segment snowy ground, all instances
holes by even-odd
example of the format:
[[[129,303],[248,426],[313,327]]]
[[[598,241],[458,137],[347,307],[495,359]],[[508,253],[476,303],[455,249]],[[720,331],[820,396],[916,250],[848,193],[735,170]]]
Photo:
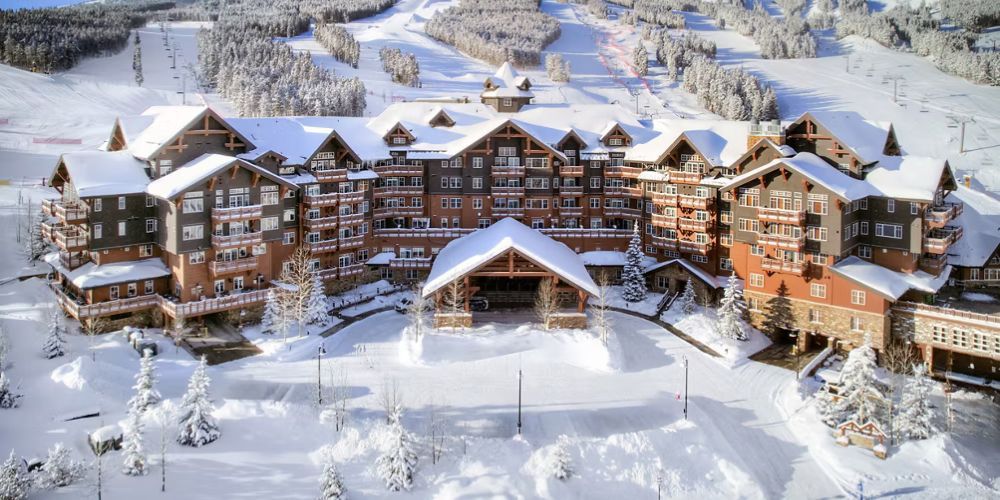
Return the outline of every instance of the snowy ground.
[[[716,332],[717,318],[716,310],[696,305],[696,311],[690,315],[684,315],[680,301],[675,301],[668,310],[661,314],[662,320],[673,325],[686,334],[710,347],[722,357],[725,363],[731,365],[743,363],[752,355],[769,346],[771,342],[768,337],[745,322],[741,322],[749,337],[747,341],[733,341],[721,338]]]
[[[631,303],[624,300],[623,296],[624,286],[609,286],[608,305],[612,307],[631,310],[649,316],[655,314],[657,306],[663,297],[663,293],[648,292],[647,297],[643,300],[635,303]]]

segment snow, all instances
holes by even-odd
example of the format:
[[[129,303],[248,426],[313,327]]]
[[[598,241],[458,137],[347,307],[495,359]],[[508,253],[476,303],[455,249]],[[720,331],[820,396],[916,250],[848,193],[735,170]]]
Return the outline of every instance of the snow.
[[[395,252],[391,251],[387,251],[385,252],[381,252],[373,256],[366,261],[366,265],[389,265],[390,261],[396,257]]]
[[[371,170],[364,170],[354,171],[352,170],[347,172],[347,178],[350,180],[374,180],[379,178],[375,172]]]
[[[619,251],[588,251],[578,254],[585,266],[596,266],[600,267],[607,266],[624,266],[626,263],[626,253]],[[651,265],[655,263],[655,258],[644,256],[645,261],[647,265]]]
[[[231,166],[237,165],[288,187],[295,188],[298,187],[282,177],[275,175],[264,169],[255,165],[231,156],[211,153],[206,153],[192,160],[183,166],[162,177],[156,179],[149,183],[146,192],[151,195],[167,200],[173,199],[191,187],[225,170]]]
[[[684,268],[690,273],[694,274],[706,284],[714,288],[718,288],[725,287],[729,278],[726,276],[714,276],[685,259],[673,259],[665,261],[657,262],[646,267],[642,273],[647,274],[668,266],[676,264]]]
[[[609,307],[634,311],[647,316],[655,315],[658,304],[664,295],[662,293],[648,292],[645,298],[637,302],[628,302],[623,298],[625,287],[620,285],[609,286],[607,301]],[[592,307],[594,302],[590,302]]]
[[[429,296],[450,283],[509,250],[515,250],[518,254],[551,271],[580,289],[594,296],[599,294],[598,288],[588,273],[580,257],[566,245],[524,225],[512,218],[504,218],[485,229],[481,229],[448,243],[439,253],[422,290],[424,297]]]
[[[953,223],[964,228],[962,239],[958,239],[950,248],[948,259],[951,265],[971,267],[982,267],[995,252],[1000,244],[1000,201],[993,195],[977,190],[968,188],[960,184],[956,190],[947,197],[946,202],[962,202],[964,206],[963,212]]]
[[[681,138],[686,139],[703,157],[707,163],[713,166],[728,166],[738,159],[746,152],[749,122],[699,119],[657,119],[652,121],[652,129],[659,133],[654,139],[636,144],[626,154],[625,160],[651,162],[660,161],[671,145]]]
[[[999,300],[997,298],[991,295],[983,293],[975,292],[964,292],[960,295],[962,299],[971,301],[976,302],[996,302]]]
[[[765,173],[783,166],[811,179],[831,191],[836,195],[849,201],[861,199],[871,196],[877,196],[881,194],[875,187],[864,181],[853,178],[833,168],[823,159],[813,153],[801,152],[790,158],[782,158],[776,159],[763,166],[749,171],[728,181],[722,188],[726,190],[735,188]]]
[[[136,159],[127,151],[112,152],[94,151],[81,151],[63,154],[61,160],[67,171],[78,196],[83,197],[93,197],[143,193],[149,181],[145,172],[146,164]]]
[[[690,315],[685,315],[678,300],[667,310],[661,316],[661,320],[671,324],[686,334],[711,348],[719,354],[723,363],[729,366],[739,365],[747,362],[749,357],[767,347],[772,343],[768,337],[745,322],[741,320],[743,331],[748,333],[748,341],[738,341],[720,337],[716,330],[719,319],[716,309],[696,305],[696,312]]]
[[[62,274],[79,289],[86,289],[127,282],[134,282],[167,276],[172,273],[159,258],[154,258],[110,263],[101,265],[89,262],[73,270],[66,269],[61,264],[57,253],[51,253],[44,256],[45,261]]]
[[[937,276],[918,270],[911,273],[897,272],[854,256],[851,256],[832,265],[829,269],[833,272],[856,283],[866,286],[892,301],[896,300],[910,289],[928,293],[936,293],[947,281],[951,269],[949,265]]]
[[[892,126],[891,122],[880,122],[867,119],[859,113],[855,112],[831,111],[811,111],[805,113],[795,121],[799,122],[810,117],[827,129],[846,147],[854,152],[865,165],[881,158]]]
[[[381,135],[373,133],[366,125],[369,119],[348,117],[267,117],[263,118],[227,118],[227,123],[253,143],[257,148],[265,148],[276,152],[287,158],[286,165],[303,165],[329,140],[334,137],[341,139],[360,161],[377,161],[391,158],[387,147]]]
[[[209,109],[205,106],[154,106],[145,110],[140,117],[121,122],[128,149],[136,158],[147,160],[153,157],[185,130],[195,124],[204,114]]]
[[[884,196],[902,200],[922,201],[928,203],[933,202],[947,165],[944,159],[910,156],[882,156],[874,167],[868,171],[864,180],[869,183]]]
[[[520,76],[508,61],[506,62],[497,69],[496,73],[486,79],[486,83],[490,85],[491,89],[483,92],[481,97],[494,98],[533,98],[534,94],[530,90],[526,90],[526,84],[530,84],[524,76]]]

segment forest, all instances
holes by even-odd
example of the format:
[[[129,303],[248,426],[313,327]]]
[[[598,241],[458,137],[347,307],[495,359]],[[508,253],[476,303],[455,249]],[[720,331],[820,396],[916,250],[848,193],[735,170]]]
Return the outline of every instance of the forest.
[[[496,65],[508,62],[521,67],[534,66],[541,63],[541,51],[560,36],[560,24],[556,19],[539,11],[539,0],[462,0],[459,6],[446,9],[437,13],[426,25],[425,31],[432,37],[455,47],[469,55]]]

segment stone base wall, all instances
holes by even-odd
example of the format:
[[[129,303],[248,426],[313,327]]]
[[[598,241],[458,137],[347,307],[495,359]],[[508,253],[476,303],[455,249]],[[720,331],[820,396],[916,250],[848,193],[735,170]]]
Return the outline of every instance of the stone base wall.
[[[889,319],[888,315],[865,312],[789,298],[794,320],[792,327],[799,330],[798,343],[803,352],[807,351],[809,336],[802,333],[832,337],[841,341],[838,347],[847,350],[862,344],[866,333],[870,333],[873,347],[878,350],[882,350],[886,344],[889,327]],[[756,298],[759,302],[760,311],[748,311],[749,321],[756,328],[761,329],[767,313],[767,301],[775,296],[744,290],[745,298]],[[864,321],[865,331],[852,331],[851,326],[851,316],[861,317]],[[820,311],[821,323],[809,322],[809,309]]]
[[[1000,379],[1000,324],[993,326],[988,323],[964,320],[941,314],[924,314],[905,307],[895,307],[892,311],[892,321],[891,325],[893,334],[901,338],[910,339],[919,347],[923,356],[923,360],[932,371],[953,371],[987,378]]]
[[[472,325],[472,313],[466,313],[454,314],[446,313],[434,313],[434,328],[470,328]]]
[[[559,314],[555,315],[550,318],[550,324],[551,328],[576,329],[583,329],[587,327],[587,318],[586,314],[580,313],[578,314]]]
[[[695,278],[683,268],[679,266],[669,266],[651,273],[647,277],[647,284],[650,289],[660,292],[673,293],[679,293],[683,292],[685,286],[684,282],[692,283],[694,287],[697,303],[703,305],[711,305],[716,303],[716,290],[705,284],[702,280]],[[662,277],[667,279],[668,283],[667,287],[657,286],[657,277]]]

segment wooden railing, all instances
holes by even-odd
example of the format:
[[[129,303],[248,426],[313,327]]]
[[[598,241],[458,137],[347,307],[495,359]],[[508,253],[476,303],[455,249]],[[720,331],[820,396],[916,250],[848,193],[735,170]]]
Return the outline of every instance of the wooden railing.
[[[676,206],[678,202],[678,194],[672,194],[656,192],[647,192],[651,199],[653,203],[657,205],[668,206]]]
[[[575,177],[579,177],[583,176],[583,165],[563,165],[559,167],[559,176]]]
[[[464,236],[476,230],[473,229],[456,229],[434,228],[389,228],[385,229],[375,229],[374,236],[382,238],[456,238]]]
[[[319,207],[333,206],[337,204],[340,198],[338,193],[325,193],[327,194],[309,195],[304,195],[304,202],[314,208]]]
[[[774,233],[776,234],[759,234],[757,244],[764,245],[785,249],[801,250],[804,246],[805,242],[805,235],[796,236],[792,236]]]
[[[242,272],[258,268],[258,259],[256,255],[249,257],[226,261],[213,261],[209,262],[209,269],[212,274],[219,275]]]
[[[364,201],[364,192],[358,191],[354,191],[352,192],[344,192],[338,193],[341,203],[356,203]]]
[[[805,210],[797,210],[783,209],[764,207],[758,207],[758,219],[765,222],[773,222],[800,225],[804,223],[806,216]]]
[[[222,235],[212,234],[212,245],[220,248],[244,246],[255,245],[259,245],[262,241],[262,232],[257,232],[227,235]]]
[[[349,237],[344,237],[340,238],[340,248],[343,249],[350,248],[354,248],[362,246],[364,242],[364,235],[357,235]]]
[[[214,223],[221,223],[260,218],[263,210],[262,205],[253,205],[234,207],[221,207],[212,208],[211,216]]]
[[[583,186],[577,185],[560,185],[558,188],[559,195],[579,196],[583,194]]]
[[[493,196],[510,197],[520,197],[525,195],[525,186],[491,186],[491,193]]]
[[[516,166],[494,165],[491,170],[491,175],[496,176],[515,176],[519,177],[525,175],[525,167],[520,165]]]
[[[165,312],[172,317],[186,317],[218,312],[238,307],[248,307],[260,304],[267,300],[268,289],[257,289],[252,291],[239,292],[216,298],[208,298],[198,301],[177,303],[161,298],[161,302]]]
[[[692,253],[704,255],[708,253],[711,249],[712,243],[710,242],[703,243],[692,241],[680,240],[678,246],[680,251],[688,253]]]
[[[924,253],[939,254],[947,253],[949,247],[955,242],[963,236],[963,228],[960,226],[947,226],[943,228],[931,230],[928,235],[924,240],[923,245],[923,249]]]
[[[339,217],[335,215],[332,216],[322,217],[311,219],[306,218],[304,222],[306,227],[310,231],[317,231],[327,229],[332,229],[336,228],[339,222]]]
[[[524,207],[492,207],[492,216],[514,216],[519,217],[524,215]]]
[[[703,174],[699,172],[688,172],[672,170],[669,173],[669,180],[674,183],[689,184],[700,184],[703,177]]]
[[[610,229],[572,228],[548,228],[538,230],[542,233],[550,237],[557,238],[630,238],[632,233],[630,230]]]
[[[706,232],[713,226],[712,221],[706,220],[698,220],[687,218],[679,218],[677,221],[677,228],[687,231],[702,232]]]
[[[381,176],[393,176],[398,175],[405,176],[422,175],[424,170],[424,166],[412,165],[386,165],[382,166],[375,166],[372,170],[377,174]]]
[[[307,242],[310,252],[314,254],[336,251],[338,249],[339,239],[335,238],[313,242]]]
[[[319,182],[344,182],[348,180],[346,169],[331,169],[327,170],[316,170],[312,172],[313,174]]]
[[[159,306],[162,298],[158,295],[144,295],[91,304],[85,304],[79,303],[71,297],[56,283],[50,283],[50,287],[53,291],[61,307],[77,319],[82,319],[136,311]]]
[[[558,211],[560,216],[578,216],[582,215],[583,208],[579,206],[559,206]]]
[[[354,213],[352,214],[339,215],[339,222],[341,225],[350,224],[358,224],[364,221],[364,213]]]
[[[714,205],[714,198],[684,195],[679,195],[679,199],[678,202],[679,206],[687,208],[706,209]]]
[[[786,261],[768,257],[763,257],[761,264],[761,268],[766,271],[787,273],[802,276],[808,267],[808,262],[801,261],[797,262]]]
[[[86,249],[88,245],[88,234],[79,226],[56,225],[49,228],[50,240],[54,242],[61,250],[71,252]],[[43,223],[43,234],[46,232]]]
[[[427,269],[431,267],[432,263],[432,259],[428,258],[395,258],[390,260],[389,267],[393,268],[412,269]]]
[[[79,202],[73,202],[61,200],[46,199],[42,201],[42,211],[46,214],[58,218],[63,222],[71,223],[74,222],[86,222],[88,210],[86,206]]]
[[[407,196],[422,195],[424,192],[424,186],[414,186],[410,185],[404,186],[383,186],[374,188],[373,193],[375,197],[396,196]]]
[[[678,220],[676,216],[669,216],[655,213],[651,215],[651,223],[658,227],[672,228],[676,228],[678,224]]]
[[[930,228],[939,228],[943,227],[949,222],[953,220],[960,215],[964,210],[964,204],[960,202],[947,202],[928,208],[925,214],[925,218]]]
[[[422,207],[412,207],[402,206],[400,207],[379,207],[374,209],[373,213],[374,217],[378,218],[391,217],[422,216],[424,212]]]

